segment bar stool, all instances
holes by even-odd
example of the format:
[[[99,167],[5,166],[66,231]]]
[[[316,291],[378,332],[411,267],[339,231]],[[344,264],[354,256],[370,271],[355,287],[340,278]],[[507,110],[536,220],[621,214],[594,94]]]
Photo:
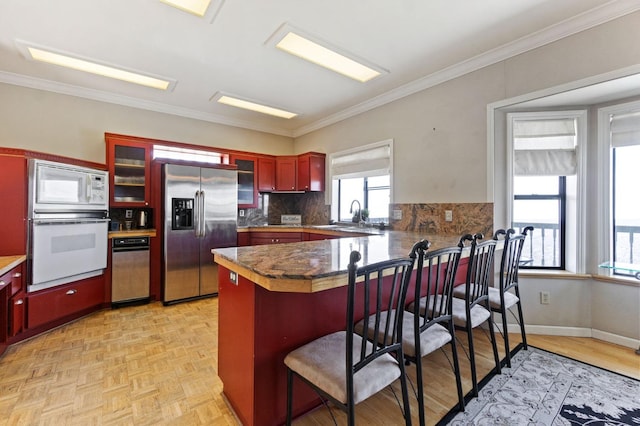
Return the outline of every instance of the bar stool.
[[[473,395],[478,397],[478,384],[473,339],[473,329],[487,322],[496,366],[495,370],[497,374],[501,374],[500,362],[498,354],[495,334],[488,297],[488,290],[493,272],[494,258],[497,240],[492,239],[478,243],[478,240],[483,239],[483,234],[475,234],[471,240],[471,250],[465,284],[455,288],[452,304],[452,313],[455,326],[463,329],[467,332],[469,350],[468,354],[470,361],[473,389]],[[464,239],[469,239],[469,235],[464,237]],[[464,298],[459,298],[462,293]]]
[[[464,398],[462,390],[461,378],[456,345],[454,325],[452,314],[452,294],[463,245],[462,239],[457,246],[431,251],[427,251],[429,243],[425,241],[418,242],[413,247],[411,256],[417,258],[414,302],[408,306],[409,313],[405,313],[403,336],[403,345],[405,357],[416,365],[417,397],[418,401],[420,425],[425,425],[424,390],[422,368],[422,358],[438,349],[443,348],[448,342],[451,346],[453,367],[457,388],[460,411],[464,411]]]
[[[528,232],[534,231],[532,226],[528,226],[518,235],[513,236],[516,232],[513,228],[506,231],[502,230],[496,232],[496,237],[504,236],[504,243],[499,274],[499,288],[489,287],[488,292],[490,307],[492,311],[501,314],[502,322],[502,331],[505,347],[507,366],[511,368],[511,356],[507,326],[507,311],[511,312],[514,317],[519,324],[523,346],[526,351],[527,343],[522,309],[518,281],[518,272],[520,264],[522,249]],[[511,309],[515,306],[517,309],[517,318]]]
[[[405,360],[401,342],[402,332],[403,310],[395,307],[405,305],[406,294],[414,263],[410,257],[386,261],[358,267],[357,263],[361,258],[360,252],[352,251],[348,268],[348,298],[346,306],[346,330],[335,332],[317,339],[289,353],[284,360],[287,370],[287,415],[286,424],[290,425],[292,420],[293,378],[297,377],[317,392],[321,397],[332,402],[347,414],[349,426],[355,424],[355,405],[375,394],[399,379],[402,391],[403,411],[406,425],[411,425],[411,420],[404,364]],[[372,329],[377,336],[379,329],[387,337],[373,343],[354,332],[354,323],[363,317],[363,330],[367,333]],[[394,313],[383,321],[381,313],[386,311]],[[356,312],[357,306],[365,312]]]

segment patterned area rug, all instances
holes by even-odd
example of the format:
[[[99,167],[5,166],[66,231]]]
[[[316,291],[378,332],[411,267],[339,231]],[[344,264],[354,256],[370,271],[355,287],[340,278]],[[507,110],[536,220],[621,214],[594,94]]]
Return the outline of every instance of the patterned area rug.
[[[503,367],[501,375],[495,375],[480,389],[479,397],[469,400],[464,413],[451,413],[441,420],[440,425],[586,425],[592,426],[611,425],[640,425],[640,381],[529,346],[529,350],[520,350],[512,358],[512,368]]]

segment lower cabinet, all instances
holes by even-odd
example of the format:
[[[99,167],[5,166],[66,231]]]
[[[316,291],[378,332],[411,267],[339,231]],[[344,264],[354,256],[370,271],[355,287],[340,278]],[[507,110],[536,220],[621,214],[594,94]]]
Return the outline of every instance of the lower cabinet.
[[[104,275],[77,282],[39,291],[28,296],[27,325],[30,329],[54,321],[90,310],[95,307],[103,305],[104,300]]]
[[[26,292],[20,291],[8,300],[8,337],[13,337],[19,334],[25,330],[26,296]]]
[[[252,232],[250,237],[251,245],[256,245],[273,244],[284,243],[299,242],[303,241],[302,236],[302,232]]]

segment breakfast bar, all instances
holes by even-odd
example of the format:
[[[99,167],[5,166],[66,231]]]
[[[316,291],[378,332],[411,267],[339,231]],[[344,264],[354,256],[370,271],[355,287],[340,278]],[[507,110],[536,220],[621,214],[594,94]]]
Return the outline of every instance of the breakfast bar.
[[[272,245],[213,249],[214,260],[219,266],[219,285],[218,374],[224,384],[223,393],[239,418],[244,425],[275,425],[284,423],[286,410],[286,370],[283,361],[288,352],[318,337],[345,328],[347,268],[351,251],[358,250],[362,256],[361,265],[407,256],[415,242],[421,239],[430,240],[432,250],[458,244],[459,236],[447,235],[428,235],[397,231],[383,231],[375,235]],[[307,412],[320,403],[318,396],[306,386],[295,386],[294,405],[294,417]],[[457,278],[463,280],[460,269]]]

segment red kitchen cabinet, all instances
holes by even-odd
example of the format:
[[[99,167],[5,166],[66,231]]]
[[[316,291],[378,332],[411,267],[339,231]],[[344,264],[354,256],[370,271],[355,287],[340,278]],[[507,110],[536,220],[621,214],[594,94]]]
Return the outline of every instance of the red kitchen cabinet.
[[[256,245],[275,244],[295,242],[299,242],[303,241],[301,232],[251,232],[251,238],[250,236],[251,245]]]
[[[28,295],[27,324],[28,328],[32,328],[63,319],[71,319],[72,316],[80,316],[93,310],[99,309],[102,305],[104,301],[104,275],[91,278],[80,281],[43,290]]]
[[[149,207],[151,195],[149,190],[150,184],[151,144],[146,140],[130,137],[106,134],[105,138],[107,145],[107,161],[110,185],[110,207]]]
[[[276,191],[292,191],[297,189],[297,157],[289,156],[276,157]]]
[[[249,232],[238,232],[237,235],[237,245],[238,247],[249,246],[251,245],[251,233]]]
[[[319,191],[321,192],[325,190],[325,161],[326,155],[319,153],[307,153],[298,156],[297,163],[298,174],[297,187],[298,191]]]
[[[0,222],[2,226],[2,237],[0,241],[0,255],[13,255],[26,253],[27,218],[27,159],[22,155],[17,155],[9,153],[5,153],[0,149],[0,198],[2,205],[0,211]]]
[[[9,306],[8,336],[13,337],[19,334],[25,330],[26,296],[26,291],[21,291],[9,299],[8,308]]]
[[[276,163],[275,158],[260,157],[258,160],[258,192],[273,192],[276,188]]]
[[[230,164],[234,164],[237,166],[238,180],[238,208],[255,208],[258,204],[258,164],[256,157],[238,155],[232,154],[230,157]]]

